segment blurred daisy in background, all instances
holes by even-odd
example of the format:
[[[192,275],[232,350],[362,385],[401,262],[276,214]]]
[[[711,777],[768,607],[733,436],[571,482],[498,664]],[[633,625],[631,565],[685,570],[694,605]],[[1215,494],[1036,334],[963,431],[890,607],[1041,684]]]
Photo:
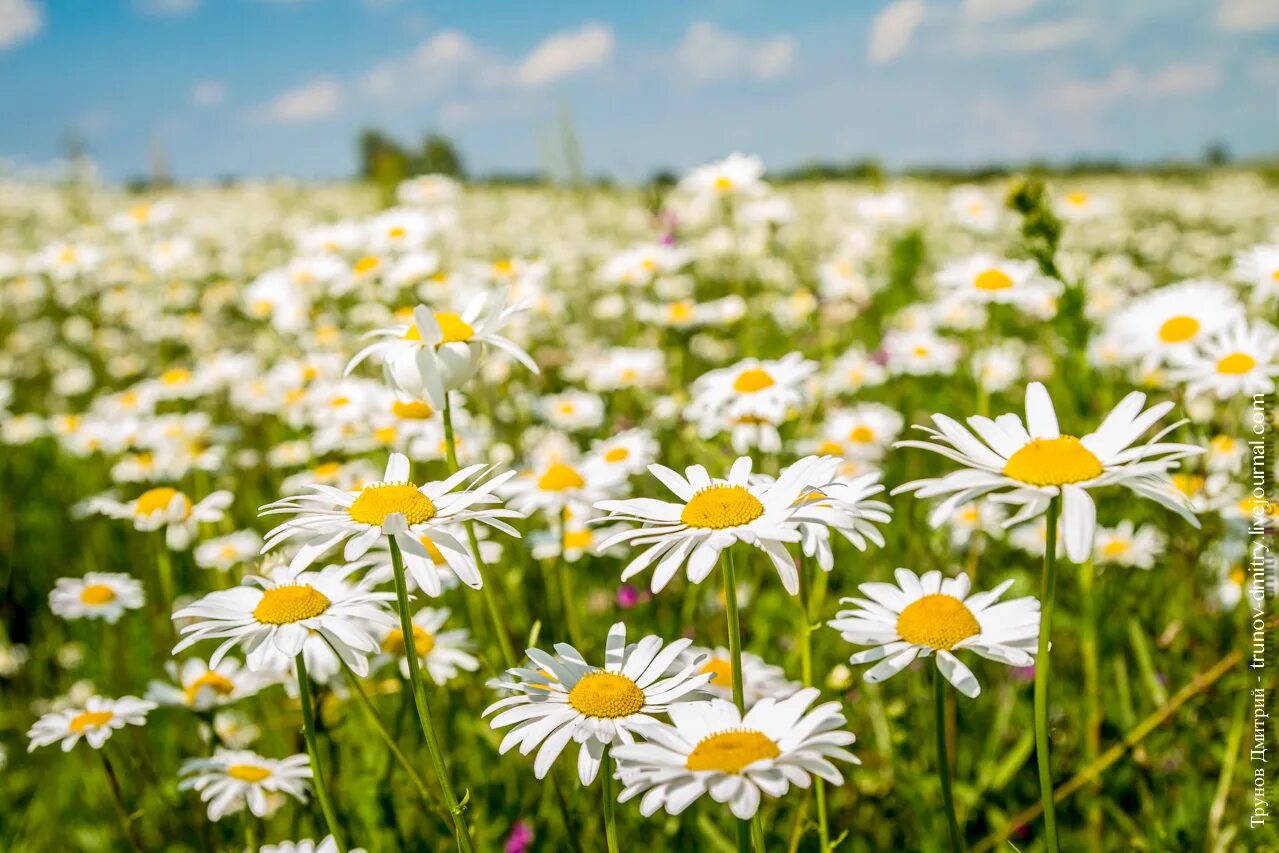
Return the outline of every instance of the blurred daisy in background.
[[[49,596],[50,609],[57,615],[65,619],[98,618],[110,624],[116,623],[125,611],[141,608],[144,602],[143,584],[128,574],[91,572],[80,578],[59,578]]]
[[[1129,568],[1152,569],[1164,553],[1167,540],[1165,534],[1152,524],[1143,524],[1139,529],[1130,520],[1123,520],[1114,528],[1099,527],[1094,545],[1093,561],[1098,565],[1116,565]]]
[[[1127,358],[1138,363],[1147,371],[1193,351],[1196,344],[1231,326],[1243,317],[1243,310],[1236,297],[1233,289],[1219,282],[1204,280],[1193,280],[1170,285],[1133,298],[1124,308],[1114,314],[1107,325],[1111,337],[1118,342]]]
[[[1279,329],[1263,321],[1256,321],[1250,324],[1240,320],[1203,341],[1192,351],[1180,353],[1173,358],[1167,377],[1174,382],[1185,383],[1187,396],[1209,394],[1223,401],[1241,395],[1269,394],[1275,390],[1275,377],[1279,375]]]
[[[241,530],[230,534],[206,540],[196,546],[193,553],[196,564],[201,568],[227,571],[236,565],[255,559],[259,554],[263,541],[261,535],[252,530]]]
[[[141,726],[145,724],[147,714],[156,707],[155,703],[131,696],[113,699],[92,695],[80,707],[44,714],[28,731],[29,751],[58,742],[63,752],[70,752],[82,737],[93,749],[100,749],[115,731],[128,725]]]
[[[742,656],[743,690],[745,706],[749,708],[764,698],[782,699],[792,695],[803,687],[800,683],[788,679],[783,668],[766,662],[761,656],[743,650]],[[684,656],[690,661],[702,660],[698,671],[713,676],[703,691],[728,701],[733,701],[733,684],[730,651],[724,647],[710,647],[690,646]]]
[[[1270,243],[1257,245],[1240,252],[1235,256],[1232,274],[1237,279],[1251,285],[1251,301],[1255,303],[1264,303],[1279,297],[1279,243]]]
[[[1059,282],[1042,276],[1035,260],[1013,260],[986,253],[980,253],[949,263],[936,274],[936,281],[949,293],[975,303],[994,303],[1024,306],[1057,296],[1063,288]]]
[[[87,505],[88,510],[115,518],[131,520],[136,530],[148,532],[164,529],[166,534],[166,545],[171,550],[185,550],[193,540],[199,524],[220,521],[233,498],[230,491],[216,491],[195,503],[186,494],[171,487],[157,487],[146,491],[134,500],[123,503],[110,497],[102,496],[90,499]]]
[[[191,658],[179,664],[175,661],[166,662],[165,668],[172,682],[153,680],[149,683],[146,698],[160,705],[182,707],[201,712],[228,705],[254,694],[275,681],[270,678],[247,670],[238,659],[227,657],[211,667],[203,658]]]
[[[183,778],[179,784],[179,790],[196,790],[207,805],[208,818],[215,822],[246,807],[255,816],[261,818],[269,816],[284,803],[286,795],[305,804],[312,772],[308,756],[304,754],[293,755],[281,760],[268,759],[253,752],[217,749],[211,758],[189,759],[182,764],[179,773]]]
[[[414,646],[423,666],[434,683],[441,686],[456,677],[460,671],[473,672],[479,669],[479,660],[471,653],[474,648],[467,629],[441,630],[452,614],[447,608],[421,608],[412,617]],[[374,660],[374,668],[384,660],[397,661],[403,678],[409,677],[404,634],[399,627],[385,628],[379,644],[383,658]]]
[[[939,672],[964,695],[974,699],[980,692],[980,685],[970,669],[953,652],[966,648],[985,658],[1016,667],[1031,666],[1039,636],[1039,601],[1031,596],[998,602],[1013,582],[1010,578],[991,590],[970,595],[970,581],[966,574],[944,579],[939,571],[926,572],[922,577],[903,567],[895,571],[896,584],[877,582],[859,584],[862,597],[840,599],[841,603],[854,605],[854,609],[840,611],[828,624],[850,643],[873,647],[850,656],[851,665],[879,662],[864,673],[865,680],[874,684],[891,677],[919,658],[935,657]]]

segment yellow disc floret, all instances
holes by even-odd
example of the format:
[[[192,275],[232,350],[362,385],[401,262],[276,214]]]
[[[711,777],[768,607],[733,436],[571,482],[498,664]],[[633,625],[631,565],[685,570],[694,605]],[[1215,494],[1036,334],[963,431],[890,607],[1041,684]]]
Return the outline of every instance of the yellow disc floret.
[[[748,766],[760,760],[775,758],[781,754],[780,749],[774,741],[760,731],[748,729],[735,729],[706,736],[698,742],[686,760],[687,769],[693,771],[715,771],[731,774],[739,773]]]
[[[419,626],[413,625],[413,639],[416,653],[418,657],[424,657],[432,651],[435,645],[435,639],[432,634]],[[397,656],[406,656],[406,650],[402,629],[392,629],[383,640],[381,646],[383,652]]]
[[[1174,344],[1184,342],[1194,337],[1200,329],[1200,322],[1192,316],[1180,315],[1169,319],[1162,324],[1159,330],[1159,337],[1165,343]]]
[[[410,525],[428,521],[436,515],[436,508],[432,500],[411,483],[403,482],[375,483],[363,489],[347,511],[351,519],[362,524],[383,525],[387,516],[396,513],[402,514]]]
[[[775,379],[765,370],[761,368],[748,368],[740,373],[736,378],[733,384],[733,390],[739,393],[753,393],[775,385]]]
[[[159,487],[148,490],[138,497],[135,504],[134,515],[141,517],[148,517],[158,512],[166,512],[176,497],[180,497],[179,505],[183,508],[182,515],[184,517],[189,514],[191,507],[191,501],[185,495],[170,487]]]
[[[1257,363],[1256,359],[1250,355],[1240,352],[1235,352],[1224,357],[1219,360],[1216,367],[1216,373],[1226,375],[1240,375],[1248,373],[1256,367]]]
[[[760,500],[742,486],[722,484],[707,487],[694,494],[681,513],[681,521],[691,527],[714,529],[722,529],[747,524],[763,515],[765,510]]]
[[[107,604],[116,599],[116,594],[113,588],[104,584],[88,584],[83,587],[80,594],[80,599],[83,604],[91,606],[99,606]]]
[[[290,624],[321,615],[327,610],[331,602],[322,592],[307,584],[296,584],[275,587],[264,591],[263,597],[253,611],[253,618],[261,624],[276,625]]]
[[[713,677],[710,683],[717,687],[731,689],[733,685],[731,662],[721,657],[712,657],[700,668],[699,673],[711,673]]]
[[[193,705],[201,690],[206,688],[210,689],[220,696],[228,696],[234,692],[234,685],[232,681],[224,676],[211,670],[202,674],[183,690],[185,702],[189,705]]]
[[[568,695],[569,705],[588,717],[611,718],[621,718],[637,713],[645,704],[644,692],[629,678],[612,672],[598,671],[586,675],[576,683]]]
[[[247,764],[238,764],[227,767],[226,772],[228,776],[239,781],[251,783],[255,783],[260,782],[268,778],[272,775],[270,770],[259,766]]]
[[[557,462],[547,467],[537,481],[538,488],[543,491],[557,492],[580,488],[585,485],[585,480],[578,471],[568,464]]]
[[[914,601],[900,613],[897,623],[897,633],[904,641],[938,650],[950,650],[964,640],[980,633],[980,624],[963,602],[953,596],[941,594],[931,594]]]
[[[1103,467],[1099,459],[1075,437],[1063,435],[1052,439],[1034,439],[1013,454],[1004,467],[1003,473],[1012,479],[1035,486],[1057,486],[1091,480],[1103,474]]]
[[[978,290],[993,291],[998,291],[1012,288],[1014,283],[1008,274],[997,268],[989,268],[979,273],[974,280],[974,285]]]
[[[70,731],[83,734],[89,729],[103,727],[113,719],[113,711],[106,710],[104,711],[83,711],[72,719],[69,724]]]

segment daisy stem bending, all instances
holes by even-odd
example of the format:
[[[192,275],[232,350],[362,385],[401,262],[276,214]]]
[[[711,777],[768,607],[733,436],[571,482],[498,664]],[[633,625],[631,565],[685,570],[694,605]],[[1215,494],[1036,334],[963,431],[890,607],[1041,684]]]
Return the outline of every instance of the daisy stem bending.
[[[614,762],[607,747],[605,747],[601,766],[603,806],[605,826],[606,841],[608,853],[619,853],[619,849],[616,825],[616,805],[613,787]]]
[[[299,652],[295,659],[300,701],[303,718],[304,736],[310,759],[316,795],[327,825],[340,853],[347,849],[326,782],[323,775],[315,729],[315,718],[312,692],[303,652]]]
[[[1056,564],[1057,532],[1061,500],[1059,496],[1052,499],[1047,512],[1047,535],[1041,587],[1041,619],[1034,678],[1034,713],[1037,761],[1044,817],[1046,845],[1049,853],[1059,853],[1049,750],[1050,736],[1048,714],[1049,657]]]
[[[492,623],[493,631],[496,635],[506,668],[514,668],[518,663],[514,649],[506,627],[507,623],[496,600],[495,579],[490,579],[490,582],[481,586],[481,592]],[[459,470],[451,413],[451,399],[450,392],[446,391],[442,417],[445,435],[445,447],[450,473],[454,473]],[[478,567],[483,568],[480,547],[472,524],[468,521],[464,525],[468,538],[468,543]]]
[[[946,813],[951,849],[956,853],[963,851],[962,835],[957,820],[953,797],[949,749],[947,743],[945,717],[945,698],[946,682],[939,668],[933,666],[934,708],[938,766],[941,783],[944,809]]]
[[[96,750],[101,760],[122,829],[131,847],[138,853],[142,853],[142,848],[134,830],[132,817],[124,801],[117,775],[103,747]]]
[[[432,718],[420,671],[414,636],[414,626],[409,608],[405,571],[401,552],[394,536],[389,536],[388,540],[392,563],[398,608],[410,682],[417,712],[431,762],[444,796],[445,804],[451,814],[458,848],[465,853],[470,853],[472,847],[464,812],[454,793]]]

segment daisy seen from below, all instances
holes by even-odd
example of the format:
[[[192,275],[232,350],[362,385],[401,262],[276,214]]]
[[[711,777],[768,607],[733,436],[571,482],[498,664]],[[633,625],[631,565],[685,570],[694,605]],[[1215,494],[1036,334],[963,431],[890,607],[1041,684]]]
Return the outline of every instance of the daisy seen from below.
[[[294,516],[267,533],[264,554],[293,538],[302,541],[289,564],[295,570],[304,568],[344,541],[343,558],[348,561],[360,559],[382,537],[392,538],[400,551],[422,559],[409,565],[416,583],[429,594],[438,595],[441,588],[438,575],[434,570],[436,554],[422,541],[425,536],[463,583],[478,590],[484,583],[471,550],[448,530],[448,526],[475,520],[514,536],[520,534],[502,519],[521,517],[519,512],[493,505],[501,502],[494,492],[514,474],[510,472],[484,479],[492,469],[480,463],[461,469],[444,480],[417,485],[411,482],[408,457],[400,453],[391,453],[382,479],[353,493],[317,483],[309,487],[313,493],[285,498],[263,506],[262,515],[286,514]]]
[[[144,602],[143,585],[129,574],[90,572],[81,578],[59,578],[49,596],[49,607],[57,616],[71,620],[84,618],[101,619],[110,624],[115,624],[126,611],[141,608]]]
[[[505,735],[498,749],[503,754],[518,745],[523,756],[537,749],[533,772],[541,780],[570,741],[580,744],[577,761],[578,777],[583,785],[591,785],[599,771],[606,749],[612,745],[633,743],[636,727],[682,702],[700,698],[712,674],[700,671],[701,658],[686,659],[681,667],[676,664],[692,642],[686,638],[667,644],[654,634],[628,646],[624,623],[614,623],[607,635],[604,667],[590,665],[574,646],[557,643],[555,656],[534,648],[526,652],[534,668],[513,668],[493,686],[516,692],[486,707],[483,716],[494,714],[491,724],[494,730],[514,725]]]
[[[184,762],[180,770],[180,790],[196,790],[207,805],[208,820],[215,821],[246,808],[257,818],[269,817],[283,802],[283,794],[292,797],[303,803],[307,802],[308,782],[313,777],[307,754],[296,754],[280,760],[269,759],[250,751],[236,751],[217,749],[211,758],[190,759]]]
[[[130,696],[113,699],[92,695],[81,707],[44,714],[28,731],[28,752],[59,742],[63,752],[70,752],[82,738],[94,749],[100,749],[115,731],[130,725],[141,726],[145,724],[147,714],[156,707],[156,703]]]
[[[486,347],[490,346],[509,354],[535,374],[539,369],[527,352],[498,332],[523,308],[498,299],[496,294],[481,293],[472,298],[460,312],[436,311],[423,304],[413,309],[411,321],[368,333],[379,339],[358,352],[346,366],[348,373],[370,356],[380,357],[389,384],[405,393],[427,397],[438,409],[448,406],[446,392],[461,387],[476,370]]]
[[[669,814],[678,815],[704,794],[727,806],[740,821],[750,820],[758,810],[762,796],[783,797],[792,785],[808,789],[814,775],[838,787],[845,780],[834,762],[861,763],[847,748],[857,740],[853,734],[840,728],[847,723],[837,701],[811,707],[820,694],[816,688],[806,688],[785,699],[763,698],[744,714],[731,702],[720,699],[674,706],[670,709],[671,725],[654,722],[640,728],[646,742],[614,748],[623,787],[619,800],[626,802],[641,795],[640,812],[647,817],[664,808]]]

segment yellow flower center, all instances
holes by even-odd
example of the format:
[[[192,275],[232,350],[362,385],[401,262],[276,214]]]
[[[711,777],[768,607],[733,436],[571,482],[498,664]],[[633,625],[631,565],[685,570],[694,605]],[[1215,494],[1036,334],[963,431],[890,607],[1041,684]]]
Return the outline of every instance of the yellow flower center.
[[[264,591],[263,597],[253,611],[253,617],[259,624],[277,625],[290,624],[318,616],[327,610],[331,602],[323,593],[306,584],[296,584],[275,587]]]
[[[159,377],[162,383],[171,386],[185,384],[190,381],[191,377],[190,371],[183,368],[173,368],[163,372]]]
[[[691,527],[714,529],[722,529],[747,524],[763,515],[764,508],[761,502],[743,486],[722,484],[709,486],[695,493],[681,512],[681,521]]]
[[[341,464],[336,462],[331,462],[318,465],[311,472],[312,476],[318,480],[324,482],[329,482],[336,479],[341,471]]]
[[[555,492],[579,488],[585,486],[585,480],[574,468],[564,463],[557,462],[550,465],[538,479],[537,485],[540,490]]]
[[[996,268],[989,268],[979,273],[974,280],[974,285],[978,290],[997,291],[1012,288],[1013,284],[1011,277],[1001,270]]]
[[[865,425],[859,425],[850,431],[848,438],[851,442],[863,444],[870,443],[875,440],[875,433],[871,428]]]
[[[271,771],[265,768],[259,766],[246,764],[238,764],[227,767],[226,772],[228,776],[239,781],[250,783],[256,783],[264,780],[271,776]]]
[[[1192,316],[1180,315],[1169,319],[1162,324],[1159,330],[1159,337],[1165,343],[1174,344],[1184,342],[1194,337],[1200,329],[1200,322]]]
[[[1173,485],[1183,494],[1188,497],[1193,497],[1198,495],[1203,489],[1205,482],[1205,478],[1200,475],[1186,473],[1174,473],[1171,478]]]
[[[613,463],[621,462],[629,458],[630,454],[628,448],[619,446],[608,450],[603,457],[606,462]]]
[[[731,774],[739,773],[748,766],[760,760],[775,758],[781,754],[777,743],[758,730],[737,729],[706,736],[698,742],[686,760],[687,769],[693,771],[715,771]]]
[[[721,175],[715,178],[713,186],[718,192],[726,192],[731,191],[734,187],[734,183],[732,179],[723,175]]]
[[[187,497],[171,487],[158,487],[145,492],[137,499],[134,512],[137,517],[148,517],[158,512],[166,512],[176,496],[180,496],[183,508],[182,517],[186,517],[190,513],[191,502]]]
[[[692,303],[685,301],[678,301],[667,305],[667,313],[669,321],[675,323],[685,323],[691,321],[693,317],[693,308]]]
[[[396,656],[405,656],[406,650],[403,632],[399,629],[392,629],[381,643],[382,652]],[[419,626],[413,625],[413,638],[416,652],[418,657],[424,657],[430,653],[435,646],[435,639],[432,634]]]
[[[433,409],[430,404],[424,401],[397,401],[393,403],[392,410],[393,414],[401,419],[418,420],[427,420],[433,416]]]
[[[713,677],[710,683],[714,686],[729,689],[733,688],[733,683],[731,662],[721,657],[712,657],[700,668],[699,673],[712,673]]]
[[[1256,359],[1246,353],[1236,352],[1222,358],[1218,361],[1216,369],[1219,374],[1230,375],[1240,375],[1248,373],[1256,367],[1257,363]]]
[[[105,711],[83,711],[70,721],[69,726],[71,731],[82,734],[90,728],[98,728],[104,726],[112,720],[114,712],[107,710]]]
[[[1102,549],[1103,555],[1113,557],[1124,554],[1128,549],[1128,541],[1120,539],[1115,539],[1106,543]]]
[[[979,623],[964,603],[953,596],[942,594],[930,594],[912,602],[899,615],[896,628],[899,636],[909,643],[926,646],[935,650],[950,650],[962,641],[981,632]]]
[[[184,689],[184,699],[188,705],[193,705],[201,690],[208,687],[220,696],[227,696],[234,692],[234,684],[228,678],[214,671],[208,671],[200,676]]]
[[[375,256],[369,256],[360,257],[353,266],[354,271],[358,274],[366,274],[376,269],[380,266],[380,259]]]
[[[113,601],[116,597],[116,593],[110,586],[103,584],[90,584],[83,587],[80,595],[80,599],[83,604],[93,606],[104,605]]]
[[[1005,466],[1003,473],[1010,478],[1036,486],[1057,486],[1091,480],[1103,474],[1102,464],[1095,455],[1073,436],[1063,435],[1052,439],[1035,439],[1014,453]]]
[[[568,699],[571,706],[586,716],[602,718],[618,718],[638,713],[645,703],[644,693],[630,678],[611,672],[597,671],[586,675],[569,692]]]
[[[391,483],[377,483],[364,488],[348,509],[348,513],[352,520],[367,525],[382,525],[388,515],[401,512],[410,525],[428,521],[436,515],[435,504],[413,484],[404,482]]]
[[[442,337],[440,344],[469,341],[474,335],[474,328],[453,312],[434,312],[434,318],[441,331]],[[417,326],[413,323],[404,334],[404,340],[421,340],[421,333]]]
[[[1073,206],[1083,206],[1088,200],[1088,193],[1081,191],[1075,191],[1067,194],[1067,201]]]
[[[563,538],[563,547],[567,550],[585,550],[590,546],[592,539],[592,535],[589,529],[566,531]]]
[[[739,393],[753,393],[775,385],[775,380],[767,371],[761,368],[749,368],[738,375],[733,384],[733,390]]]

